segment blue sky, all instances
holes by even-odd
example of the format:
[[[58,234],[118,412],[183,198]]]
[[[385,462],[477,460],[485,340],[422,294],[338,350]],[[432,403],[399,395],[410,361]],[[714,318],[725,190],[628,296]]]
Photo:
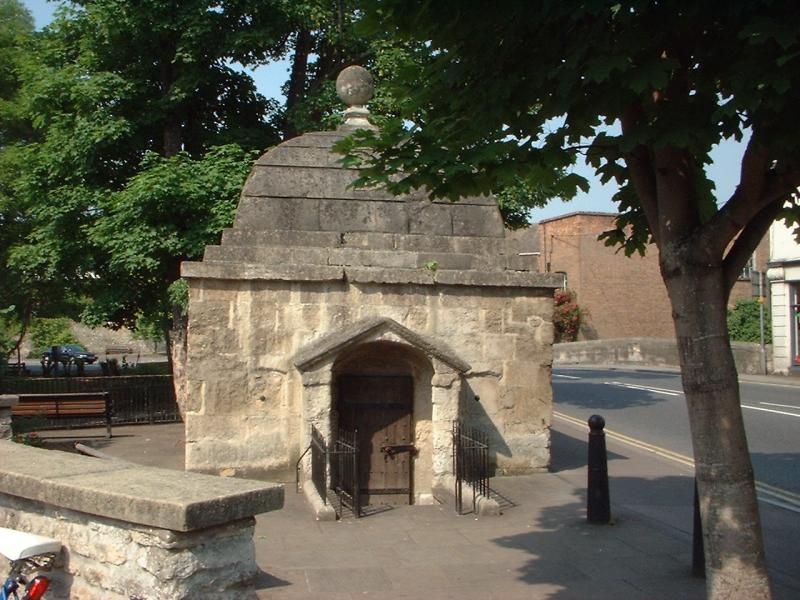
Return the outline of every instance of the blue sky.
[[[583,165],[576,167],[575,171],[590,180],[591,186],[589,193],[581,193],[569,203],[554,199],[544,209],[537,209],[532,212],[532,218],[534,222],[572,212],[583,211],[616,212],[616,205],[610,200],[617,188],[612,185],[603,185],[594,177],[590,168]],[[738,181],[743,145],[728,140],[713,149],[712,154],[713,164],[706,170],[717,186],[717,197],[725,200],[732,194]],[[268,98],[281,98],[280,86],[287,79],[289,65],[287,60],[251,71],[259,91]],[[45,0],[24,0],[24,4],[32,13],[37,28],[41,28],[51,21],[57,2],[49,2]]]

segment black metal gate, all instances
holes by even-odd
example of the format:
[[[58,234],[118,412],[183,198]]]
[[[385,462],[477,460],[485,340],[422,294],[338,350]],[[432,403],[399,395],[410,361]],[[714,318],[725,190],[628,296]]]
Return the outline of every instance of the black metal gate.
[[[477,496],[490,497],[489,474],[489,444],[488,435],[477,429],[465,426],[461,421],[454,421],[452,430],[453,440],[453,469],[455,477],[455,502],[457,514],[463,514],[463,484],[467,483],[471,487],[472,499],[472,511],[476,511]]]
[[[339,504],[338,513],[340,518],[345,507],[351,510],[355,518],[361,517],[359,473],[357,430],[350,431],[339,429],[338,435],[334,445],[334,450],[330,453],[331,461],[331,486],[337,496]]]

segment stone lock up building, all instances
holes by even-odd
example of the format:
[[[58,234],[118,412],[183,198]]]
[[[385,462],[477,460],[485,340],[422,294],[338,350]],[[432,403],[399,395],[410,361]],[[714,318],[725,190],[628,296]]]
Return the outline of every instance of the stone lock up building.
[[[331,448],[345,436],[357,436],[361,503],[434,503],[438,489],[449,490],[453,482],[453,421],[460,420],[483,431],[490,439],[490,462],[496,474],[526,473],[545,469],[549,463],[553,292],[561,279],[536,272],[535,260],[509,251],[499,210],[493,197],[466,198],[456,203],[432,201],[421,193],[396,197],[381,189],[352,188],[357,172],[342,167],[332,145],[358,127],[368,127],[365,106],[372,80],[361,67],[349,67],[336,82],[341,96],[350,106],[338,131],[307,133],[276,146],[258,159],[243,189],[233,227],[224,232],[220,245],[207,247],[202,261],[184,263],[182,274],[189,282],[188,399],[185,409],[187,470],[292,481],[299,458],[310,445],[312,430]],[[309,453],[298,463],[302,479],[309,480],[313,469]],[[323,473],[329,486],[332,473]]]

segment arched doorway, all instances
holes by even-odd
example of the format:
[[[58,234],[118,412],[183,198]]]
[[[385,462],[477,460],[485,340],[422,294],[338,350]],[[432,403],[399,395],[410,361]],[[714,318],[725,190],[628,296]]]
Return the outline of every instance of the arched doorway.
[[[428,359],[410,346],[389,341],[377,341],[354,346],[339,356],[334,366],[334,418],[337,431],[354,432],[358,443],[358,461],[360,500],[362,505],[397,505],[414,503],[416,467],[418,459],[429,462],[430,449],[425,446],[425,440],[418,439],[417,421],[430,422],[430,386],[432,368]]]

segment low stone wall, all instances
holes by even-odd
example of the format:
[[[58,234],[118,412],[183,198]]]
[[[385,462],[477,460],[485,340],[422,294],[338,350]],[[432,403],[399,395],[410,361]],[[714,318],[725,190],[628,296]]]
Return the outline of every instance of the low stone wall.
[[[122,461],[98,459],[0,441],[0,526],[47,536],[61,541],[63,548],[51,574],[53,581],[47,597],[51,599],[78,598],[82,600],[163,600],[217,597],[256,598],[254,578],[258,575],[252,538],[256,514],[280,508],[283,503],[283,488],[279,485],[139,466]]]
[[[627,338],[623,339],[607,339],[553,344],[554,365],[573,365],[577,364],[596,365],[610,364],[615,365],[665,367],[680,368],[677,347],[675,339],[651,338]],[[732,346],[738,372],[742,374],[762,374],[760,352],[760,345],[752,343],[733,342]],[[769,344],[766,348],[768,373],[772,371],[772,350]]]

